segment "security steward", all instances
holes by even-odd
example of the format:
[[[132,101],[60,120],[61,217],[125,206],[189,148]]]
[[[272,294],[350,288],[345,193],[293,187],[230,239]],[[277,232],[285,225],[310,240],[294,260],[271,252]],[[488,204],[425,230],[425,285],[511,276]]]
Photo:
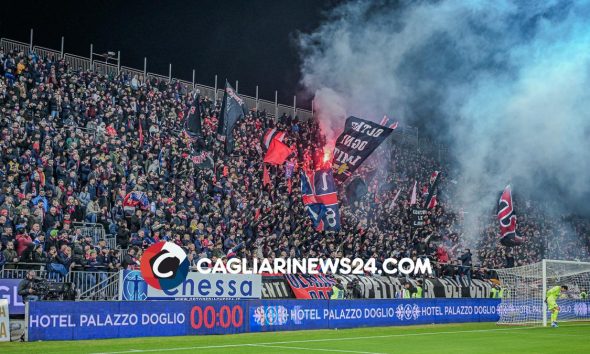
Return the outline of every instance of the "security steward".
[[[330,298],[332,300],[341,300],[345,298],[345,290],[343,285],[341,279],[336,279],[336,284],[334,284],[332,288],[332,292]]]

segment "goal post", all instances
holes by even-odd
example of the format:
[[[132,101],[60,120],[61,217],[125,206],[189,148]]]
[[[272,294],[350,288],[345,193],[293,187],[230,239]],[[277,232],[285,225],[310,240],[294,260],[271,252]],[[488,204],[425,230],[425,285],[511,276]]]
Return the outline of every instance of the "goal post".
[[[544,297],[547,292],[547,260],[543,258],[542,263],[542,280],[543,278],[542,287],[542,294]],[[547,327],[547,304],[544,300],[542,303],[542,323],[543,327]]]
[[[590,302],[587,295],[590,290],[590,262],[553,260],[544,260],[540,262],[514,268],[496,269],[502,296],[498,311],[500,318],[497,324],[514,325],[528,325],[547,326],[549,314],[545,300],[547,291],[553,287],[564,285],[568,286],[568,292],[562,292],[557,301],[560,310],[558,318],[558,322],[590,320]]]

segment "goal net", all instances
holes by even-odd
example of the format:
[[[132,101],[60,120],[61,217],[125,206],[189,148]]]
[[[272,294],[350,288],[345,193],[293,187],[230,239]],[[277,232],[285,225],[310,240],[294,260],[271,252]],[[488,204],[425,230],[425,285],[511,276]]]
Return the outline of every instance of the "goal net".
[[[545,302],[546,293],[551,287],[565,285],[569,287],[567,292],[562,291],[557,303],[560,308],[558,322],[582,320],[590,320],[590,302],[587,295],[590,289],[590,263],[572,261],[544,260],[537,263],[519,267],[496,270],[500,283],[502,299],[498,310],[500,317],[498,324],[515,325],[541,325],[546,326],[550,315]]]

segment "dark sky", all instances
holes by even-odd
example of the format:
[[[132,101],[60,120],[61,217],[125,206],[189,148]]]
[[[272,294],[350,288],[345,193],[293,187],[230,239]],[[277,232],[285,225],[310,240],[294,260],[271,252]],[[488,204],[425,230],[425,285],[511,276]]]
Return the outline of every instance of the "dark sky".
[[[298,31],[308,32],[319,25],[323,12],[333,6],[337,0],[321,1],[317,0],[205,1],[7,1],[0,12],[0,37],[29,42],[29,28],[34,28],[34,44],[54,49],[60,49],[61,36],[65,36],[65,52],[88,56],[90,43],[94,44],[95,52],[121,51],[122,65],[143,69],[143,57],[148,57],[148,71],[159,74],[168,75],[168,63],[173,64],[173,77],[192,81],[192,68],[196,69],[196,82],[213,87],[215,74],[219,75],[219,83],[226,77],[232,84],[239,79],[239,93],[255,96],[255,86],[259,85],[260,98],[274,100],[274,90],[279,90],[279,103],[292,105],[294,93],[298,95],[298,103],[304,102],[299,82],[299,60],[293,39]]]

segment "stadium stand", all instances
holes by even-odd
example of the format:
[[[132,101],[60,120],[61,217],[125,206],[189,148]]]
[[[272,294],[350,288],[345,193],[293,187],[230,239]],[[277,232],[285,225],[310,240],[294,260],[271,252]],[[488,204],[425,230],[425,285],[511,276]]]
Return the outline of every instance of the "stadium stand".
[[[493,275],[487,269],[536,262],[553,252],[546,240],[551,234],[563,240],[560,248],[571,258],[588,256],[588,221],[545,216],[526,202],[525,220],[521,224],[529,242],[510,251],[497,245],[496,223],[492,215],[479,223],[482,235],[478,253],[469,254],[462,232],[463,215],[448,203],[460,182],[440,156],[440,149],[418,141],[412,131],[396,133],[390,145],[381,147],[358,173],[368,185],[368,194],[342,206],[342,230],[338,233],[315,232],[301,202],[298,173],[294,173],[290,192],[283,168],[270,168],[270,185],[264,186],[260,139],[265,129],[274,126],[287,132],[287,142],[297,145],[297,159],[316,154],[325,145],[316,120],[289,115],[286,108],[279,117],[250,105],[249,115],[235,126],[236,149],[228,156],[215,136],[221,102],[203,88],[200,103],[206,149],[213,153],[214,169],[200,169],[188,158],[190,151],[180,132],[194,93],[192,85],[163,77],[98,65],[91,68],[73,56],[63,58],[55,52],[8,46],[5,42],[0,53],[0,186],[0,277],[22,278],[26,269],[36,269],[46,277],[77,284],[80,298],[113,298],[116,291],[103,284],[114,284],[116,270],[136,268],[143,250],[158,240],[169,240],[185,248],[193,266],[200,257],[221,258],[230,255],[248,258],[303,257],[351,257],[383,259],[387,257],[430,257],[437,262],[435,276],[452,278],[463,277],[484,279]],[[443,171],[439,204],[428,213],[425,227],[411,229],[409,200],[413,181],[418,180],[421,191],[433,170]],[[147,197],[146,208],[126,208],[122,201],[134,190]],[[385,168],[378,161],[389,161]]]

